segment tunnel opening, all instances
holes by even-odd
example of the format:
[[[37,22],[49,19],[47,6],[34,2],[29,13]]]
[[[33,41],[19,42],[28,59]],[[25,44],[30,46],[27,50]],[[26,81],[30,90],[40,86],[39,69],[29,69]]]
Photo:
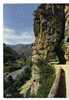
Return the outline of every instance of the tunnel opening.
[[[65,73],[63,69],[61,69],[61,71],[59,83],[57,91],[55,97],[59,98],[60,96],[60,98],[65,97],[66,97],[66,86],[65,77]]]

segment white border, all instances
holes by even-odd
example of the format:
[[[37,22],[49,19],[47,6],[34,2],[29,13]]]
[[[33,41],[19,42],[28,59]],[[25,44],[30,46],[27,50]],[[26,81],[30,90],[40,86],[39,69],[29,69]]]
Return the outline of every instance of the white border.
[[[0,96],[2,99],[3,94],[3,6],[4,5],[0,4]],[[0,99],[0,100],[1,100],[1,99]]]
[[[3,4],[5,3],[9,4],[7,3],[69,3],[69,0],[1,0],[0,3],[0,100],[5,100],[3,99],[8,100],[6,99],[10,100],[10,98],[3,98]],[[17,100],[23,100],[24,98],[16,98],[17,99],[13,98],[13,100],[19,99]],[[55,100],[55,98],[44,98],[50,100]],[[29,100],[33,99],[32,98],[28,98]],[[27,100],[27,98],[25,98],[25,99]],[[38,100],[38,98],[36,99],[37,100]],[[59,97],[58,99],[60,99]],[[36,98],[33,98],[34,99]],[[41,98],[39,98],[39,99],[40,99]],[[67,98],[66,97],[66,99],[67,99]],[[63,100],[64,100],[64,99],[63,98]]]
[[[69,3],[69,0],[3,0],[3,3]]]

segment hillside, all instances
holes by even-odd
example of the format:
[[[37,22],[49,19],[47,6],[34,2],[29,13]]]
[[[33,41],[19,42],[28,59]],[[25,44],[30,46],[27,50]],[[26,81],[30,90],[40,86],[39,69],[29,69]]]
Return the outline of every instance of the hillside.
[[[18,58],[18,54],[16,53],[17,52],[12,49],[13,48],[8,47],[5,43],[3,46],[4,50],[4,63],[6,63],[10,61],[11,62],[17,59]]]
[[[7,45],[10,47],[14,50],[20,55],[22,55],[24,52],[25,57],[26,55],[27,57],[32,55],[32,44],[28,45],[18,44],[16,45]]]

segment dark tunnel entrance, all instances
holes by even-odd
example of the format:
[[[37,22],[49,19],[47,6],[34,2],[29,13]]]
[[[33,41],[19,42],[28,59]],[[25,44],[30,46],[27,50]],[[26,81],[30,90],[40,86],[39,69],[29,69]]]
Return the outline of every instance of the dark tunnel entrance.
[[[65,75],[65,71],[64,73],[63,69],[61,69],[61,73],[60,77],[59,84],[55,97],[59,98],[60,97],[61,98],[66,97],[66,88]]]

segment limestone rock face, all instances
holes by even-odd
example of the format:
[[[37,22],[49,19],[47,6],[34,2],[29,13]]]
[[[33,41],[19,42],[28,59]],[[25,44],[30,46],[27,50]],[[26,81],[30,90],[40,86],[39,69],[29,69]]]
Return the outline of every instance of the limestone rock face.
[[[65,29],[64,36],[65,34],[64,42],[64,46],[65,50],[64,48],[65,54],[66,62],[69,62],[69,5],[66,5],[65,8]]]
[[[65,8],[65,33],[64,31],[65,38],[65,42],[69,42],[69,5],[66,5]]]
[[[36,94],[37,94],[39,89],[42,84],[45,89],[46,87],[46,79],[47,77],[45,75],[47,68],[46,70],[46,66],[49,66],[51,62],[55,62],[58,61],[58,63],[63,63],[64,59],[65,61],[64,57],[64,53],[61,48],[60,45],[64,37],[65,21],[64,5],[48,4],[43,4],[41,5],[40,5],[37,9],[34,14],[34,29],[35,39],[35,43],[33,45],[32,60],[33,63],[32,68],[32,79],[34,80],[34,84],[36,84],[32,87],[35,92],[36,89],[36,93],[34,92],[35,93],[31,92],[31,93],[35,95]],[[62,61],[61,59],[62,56]]]
[[[41,49],[46,49],[47,53],[47,56],[46,56],[49,62],[53,61],[53,58],[56,54],[57,52],[57,58],[59,53],[57,51],[58,48],[60,52],[59,46],[61,42],[64,37],[64,33],[65,21],[64,9],[64,5],[57,5],[53,4],[55,5],[51,4],[53,5],[46,4],[42,4],[42,6],[41,4],[35,12],[34,23],[34,32],[36,37],[35,44],[37,50],[35,51],[39,52],[37,51]]]

